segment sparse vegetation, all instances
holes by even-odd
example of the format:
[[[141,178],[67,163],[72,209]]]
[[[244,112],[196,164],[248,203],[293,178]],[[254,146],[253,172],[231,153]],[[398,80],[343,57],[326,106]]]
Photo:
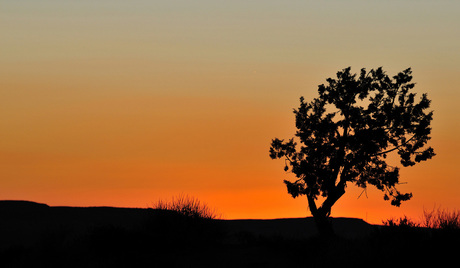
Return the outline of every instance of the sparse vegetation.
[[[386,220],[382,221],[385,226],[394,227],[401,227],[405,228],[420,227],[420,224],[414,221],[406,216],[404,216],[400,218],[393,218]]]
[[[438,229],[460,229],[460,210],[455,210],[451,211],[444,209],[438,208],[430,211],[424,209],[422,221],[421,225],[424,227]]]
[[[455,210],[451,211],[444,209],[439,208],[429,211],[424,209],[420,222],[418,222],[406,216],[396,219],[393,218],[383,221],[383,225],[391,227],[421,227],[433,229],[450,230],[460,230],[460,210]]]
[[[202,202],[196,198],[181,194],[180,196],[174,197],[169,201],[160,200],[154,204],[153,209],[174,211],[184,216],[193,218],[212,219],[221,219],[220,215],[217,213],[215,209],[211,209],[207,204]]]

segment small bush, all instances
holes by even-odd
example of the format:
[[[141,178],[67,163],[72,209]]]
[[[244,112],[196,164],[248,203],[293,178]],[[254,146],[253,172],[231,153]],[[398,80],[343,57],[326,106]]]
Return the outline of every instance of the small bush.
[[[423,213],[422,222],[422,226],[424,227],[436,229],[441,229],[456,230],[460,229],[460,210],[454,211],[450,211],[438,208],[430,211],[424,209]]]
[[[182,215],[188,217],[194,218],[211,219],[219,219],[220,215],[213,209],[209,208],[206,203],[203,203],[197,199],[193,197],[189,197],[188,195],[180,195],[176,197],[173,197],[171,201],[167,202],[168,201],[159,200],[155,205],[154,203],[153,209],[173,211],[177,212]]]
[[[406,216],[396,219],[393,218],[383,221],[383,225],[391,227],[422,227],[434,229],[451,230],[460,230],[460,210],[455,211],[451,211],[438,208],[430,211],[424,209],[422,217],[420,222],[416,222]]]
[[[401,227],[405,228],[416,227],[420,227],[420,224],[415,222],[406,216],[405,216],[398,219],[396,219],[392,218],[385,221],[383,221],[383,223],[385,226],[394,227]]]

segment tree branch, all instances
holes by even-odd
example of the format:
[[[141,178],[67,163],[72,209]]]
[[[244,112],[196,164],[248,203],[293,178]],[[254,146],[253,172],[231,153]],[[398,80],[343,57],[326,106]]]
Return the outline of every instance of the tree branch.
[[[377,156],[382,155],[388,153],[389,153],[396,150],[410,142],[411,140],[415,138],[416,135],[413,135],[410,139],[403,143],[393,148],[386,151],[377,153],[373,155],[370,156]]]
[[[315,202],[313,197],[309,194],[307,194],[307,198],[310,211],[314,217],[316,215],[317,211],[318,210]]]
[[[286,155],[285,156],[285,157],[292,165],[293,161]]]

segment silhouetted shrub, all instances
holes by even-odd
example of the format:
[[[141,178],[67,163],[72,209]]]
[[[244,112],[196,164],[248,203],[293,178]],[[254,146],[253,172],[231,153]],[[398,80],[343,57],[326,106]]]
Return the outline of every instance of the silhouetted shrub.
[[[383,223],[385,226],[394,227],[409,228],[416,227],[420,227],[420,224],[415,222],[411,219],[406,216],[396,219],[393,218],[383,221]]]
[[[167,201],[159,200],[153,207],[154,209],[175,211],[185,216],[193,218],[216,219],[220,218],[220,216],[215,210],[208,207],[206,203],[203,203],[196,198],[181,194],[181,195],[172,198],[172,200],[168,202]]]
[[[422,225],[424,227],[436,229],[455,230],[460,229],[460,210],[454,211],[450,211],[438,208],[431,211],[425,210],[423,212]]]
[[[405,216],[398,219],[393,218],[383,221],[384,226],[395,227],[409,228],[416,227],[422,227],[434,229],[451,230],[460,230],[460,211],[451,211],[438,208],[430,211],[424,209],[422,217],[421,222],[417,222]]]

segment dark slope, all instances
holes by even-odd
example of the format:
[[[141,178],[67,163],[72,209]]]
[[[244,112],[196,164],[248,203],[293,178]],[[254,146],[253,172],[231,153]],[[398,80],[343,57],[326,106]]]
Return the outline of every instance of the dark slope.
[[[48,235],[59,233],[60,236],[74,238],[86,232],[91,229],[103,226],[108,226],[131,229],[139,228],[147,219],[153,210],[145,209],[125,208],[103,207],[53,207],[43,204],[26,201],[0,201],[0,243],[0,248],[13,245],[21,245],[30,246],[35,244]]]
[[[245,235],[275,237],[286,239],[305,239],[318,235],[313,217],[309,217],[307,218],[292,218],[280,219],[258,220],[249,219],[233,220],[222,220],[223,224],[230,233]],[[349,218],[331,218],[334,229],[337,235],[347,238],[358,238],[367,236],[376,227],[367,223],[361,219]]]
[[[422,264],[426,266],[448,264],[456,260],[457,245],[460,237],[459,232],[429,232],[417,229],[384,228],[370,225],[359,219],[335,218],[331,220],[338,237],[325,239],[318,236],[312,218],[277,219],[269,220],[207,220],[185,217],[173,212],[147,209],[100,207],[50,207],[46,205],[24,201],[0,201],[0,267],[170,267],[332,267],[336,266],[349,267],[411,267]]]
[[[47,205],[26,201],[0,201],[0,236],[4,239],[0,239],[0,247],[15,244],[29,245],[39,239],[41,234],[53,231],[60,230],[71,235],[78,235],[92,228],[104,226],[109,226],[131,230],[141,228],[155,215],[155,210],[147,209],[104,207],[51,207]],[[239,220],[217,220],[221,228],[231,236],[266,237],[276,237],[286,239],[303,239],[318,235],[313,219],[309,218],[297,218],[262,220],[243,219]],[[373,227],[360,219],[348,218],[332,218],[333,226],[338,235],[348,238],[353,238],[366,236],[372,231]]]

